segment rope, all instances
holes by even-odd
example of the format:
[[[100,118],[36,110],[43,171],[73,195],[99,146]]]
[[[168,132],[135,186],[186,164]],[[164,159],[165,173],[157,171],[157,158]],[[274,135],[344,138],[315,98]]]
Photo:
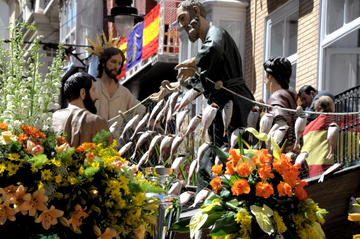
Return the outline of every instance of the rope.
[[[271,107],[277,109],[285,110],[286,111],[293,112],[297,113],[297,110],[295,109],[284,108],[279,106],[274,106],[263,103],[258,102],[247,98],[247,97],[241,95],[225,87],[221,84],[213,81],[208,78],[204,78],[214,84],[217,88],[221,88],[235,95],[253,103],[257,105],[263,106],[266,107]],[[360,114],[360,111],[356,112],[344,112],[340,113],[330,112],[319,112],[307,111],[303,111],[303,113],[323,115],[353,115]]]
[[[149,99],[151,95],[149,96],[134,106],[128,110],[124,112],[119,112],[120,114],[108,120],[108,122],[110,122],[120,117],[126,118],[124,116],[124,115],[133,110],[142,104]]]

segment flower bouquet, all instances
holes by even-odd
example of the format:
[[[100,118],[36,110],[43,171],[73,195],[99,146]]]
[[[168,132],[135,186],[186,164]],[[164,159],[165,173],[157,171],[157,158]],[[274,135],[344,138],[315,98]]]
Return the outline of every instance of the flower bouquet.
[[[229,153],[221,151],[218,147],[212,146],[223,163],[212,167],[214,177],[210,183],[212,190],[197,213],[189,219],[177,222],[171,229],[177,231],[189,231],[192,239],[197,232],[205,228],[210,228],[210,235],[214,238],[259,238],[266,235],[270,238],[281,235],[287,238],[326,238],[320,224],[324,223],[324,216],[327,211],[318,207],[316,203],[311,200],[304,189],[307,183],[299,178],[299,165],[293,165],[290,158],[280,153],[281,150],[272,138],[272,143],[274,147],[272,154],[266,149],[254,150],[249,145],[247,150],[242,147],[244,142],[239,134],[239,149],[230,149]]]
[[[5,123],[0,123],[0,235],[7,235],[12,238],[39,238],[43,236],[51,236],[55,238],[143,238],[147,227],[156,222],[156,210],[159,203],[155,200],[146,198],[145,192],[160,190],[150,182],[142,178],[140,173],[119,155],[115,148],[116,142],[107,147],[105,142],[108,132],[103,131],[94,138],[93,143],[84,143],[76,149],[69,147],[68,143],[61,137],[56,137],[51,131],[43,132],[31,126],[22,125],[10,131]]]

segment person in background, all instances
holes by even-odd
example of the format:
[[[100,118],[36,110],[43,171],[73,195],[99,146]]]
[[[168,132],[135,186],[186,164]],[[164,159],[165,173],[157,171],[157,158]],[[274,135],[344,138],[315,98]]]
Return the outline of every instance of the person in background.
[[[93,137],[102,130],[109,131],[109,128],[106,120],[96,114],[97,110],[95,106],[95,102],[98,98],[95,85],[96,79],[92,76],[86,73],[75,73],[67,79],[64,84],[63,91],[68,103],[68,108],[57,110],[53,115],[53,125],[55,133],[58,135],[65,133],[66,139],[72,147],[77,147],[85,142],[92,142]],[[111,134],[107,139],[108,146],[112,143],[113,138]]]
[[[213,144],[220,147],[229,142],[227,136],[223,137],[224,126],[221,114],[223,108],[226,103],[232,100],[233,104],[233,113],[229,127],[229,133],[238,128],[247,126],[247,117],[249,113],[254,105],[250,100],[255,100],[243,78],[241,57],[235,42],[227,31],[220,27],[209,24],[206,20],[206,12],[205,8],[199,1],[193,0],[188,0],[180,3],[177,9],[177,22],[180,28],[187,32],[189,39],[193,43],[199,39],[203,42],[195,57],[184,61],[175,66],[175,70],[179,70],[178,78],[181,83],[189,84],[188,87],[193,87],[203,90],[203,94],[206,98],[208,104],[216,103],[219,107],[216,116],[208,130],[208,134]],[[211,168],[214,163],[215,156],[215,152],[210,148],[200,162],[200,166],[198,178],[198,189],[202,189],[207,186],[212,177]],[[221,84],[226,88],[234,92],[247,98],[248,100],[242,98],[221,88],[216,88],[214,84],[205,78]]]
[[[264,61],[263,67],[266,74],[266,81],[265,79],[266,88],[271,94],[267,102],[268,105],[291,109],[296,109],[297,105],[297,98],[296,93],[289,90],[290,79],[292,72],[292,68],[291,64],[289,60],[283,57],[272,57],[265,62]],[[272,113],[274,116],[273,124],[272,128],[269,132],[275,132],[276,128],[287,125],[289,127],[285,136],[284,139],[287,139],[285,148],[283,152],[285,153],[290,151],[294,152],[293,148],[295,141],[294,125],[296,118],[296,114],[292,112],[280,109],[273,107],[267,107],[267,113]]]
[[[327,169],[334,164],[334,156],[327,160],[326,158],[329,152],[329,149],[327,139],[327,131],[330,123],[333,123],[335,119],[334,115],[327,115],[323,114],[320,115],[306,126],[303,135],[304,143],[302,148],[302,152],[307,152],[310,154],[306,159],[309,169],[309,176],[312,177],[319,175]],[[314,106],[315,112],[334,112],[335,108],[333,100],[330,96],[323,95],[314,102]]]
[[[120,111],[124,113],[135,106],[138,105],[134,110],[134,115],[139,114],[142,116],[146,110],[145,106],[141,104],[132,94],[127,88],[120,84],[117,78],[121,71],[125,60],[125,56],[123,52],[119,49],[114,47],[110,47],[104,49],[102,53],[99,55],[98,74],[96,83],[95,83],[99,99],[96,103],[96,107],[100,116],[107,120],[110,120],[116,116],[118,116]],[[108,124],[111,125],[112,121]]]
[[[310,111],[315,112],[314,103],[319,98],[324,95],[328,96],[332,99],[333,103],[335,100],[334,96],[331,92],[327,90],[319,91],[310,85],[303,85],[298,92],[298,96],[302,102],[302,106],[305,111]],[[310,122],[314,120],[318,115],[316,114],[311,114],[309,115],[308,116],[308,121]]]

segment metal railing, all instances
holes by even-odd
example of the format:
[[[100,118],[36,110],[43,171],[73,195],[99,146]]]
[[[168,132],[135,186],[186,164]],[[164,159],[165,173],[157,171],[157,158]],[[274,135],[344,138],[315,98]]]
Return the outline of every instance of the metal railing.
[[[357,164],[360,160],[360,120],[359,115],[350,114],[346,115],[336,116],[336,122],[341,128],[338,145],[336,149],[335,160],[338,162],[344,162],[349,165]],[[343,92],[335,96],[335,108],[336,112],[360,112],[360,85]]]

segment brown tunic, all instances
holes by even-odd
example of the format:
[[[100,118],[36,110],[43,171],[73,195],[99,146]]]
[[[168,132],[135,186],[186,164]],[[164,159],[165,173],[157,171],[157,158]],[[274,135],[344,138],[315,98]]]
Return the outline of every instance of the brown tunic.
[[[77,147],[85,142],[92,142],[93,137],[99,132],[103,129],[109,131],[108,125],[105,119],[97,115],[93,114],[87,110],[73,105],[71,105],[67,108],[56,111],[53,115],[53,124],[54,130],[59,136],[62,132],[66,132],[66,139],[72,147]],[[107,139],[109,145],[112,143],[113,137],[111,134]]]
[[[278,120],[285,120],[289,128],[286,135],[285,135],[284,139],[287,139],[287,143],[284,149],[283,153],[290,152],[288,151],[293,151],[293,146],[295,142],[295,135],[294,126],[296,119],[296,114],[293,112],[283,110],[275,108],[268,107],[267,111],[275,114],[274,123]],[[296,109],[297,105],[296,100],[296,94],[290,91],[282,89],[273,93],[270,97],[267,103],[268,105],[291,109]]]

